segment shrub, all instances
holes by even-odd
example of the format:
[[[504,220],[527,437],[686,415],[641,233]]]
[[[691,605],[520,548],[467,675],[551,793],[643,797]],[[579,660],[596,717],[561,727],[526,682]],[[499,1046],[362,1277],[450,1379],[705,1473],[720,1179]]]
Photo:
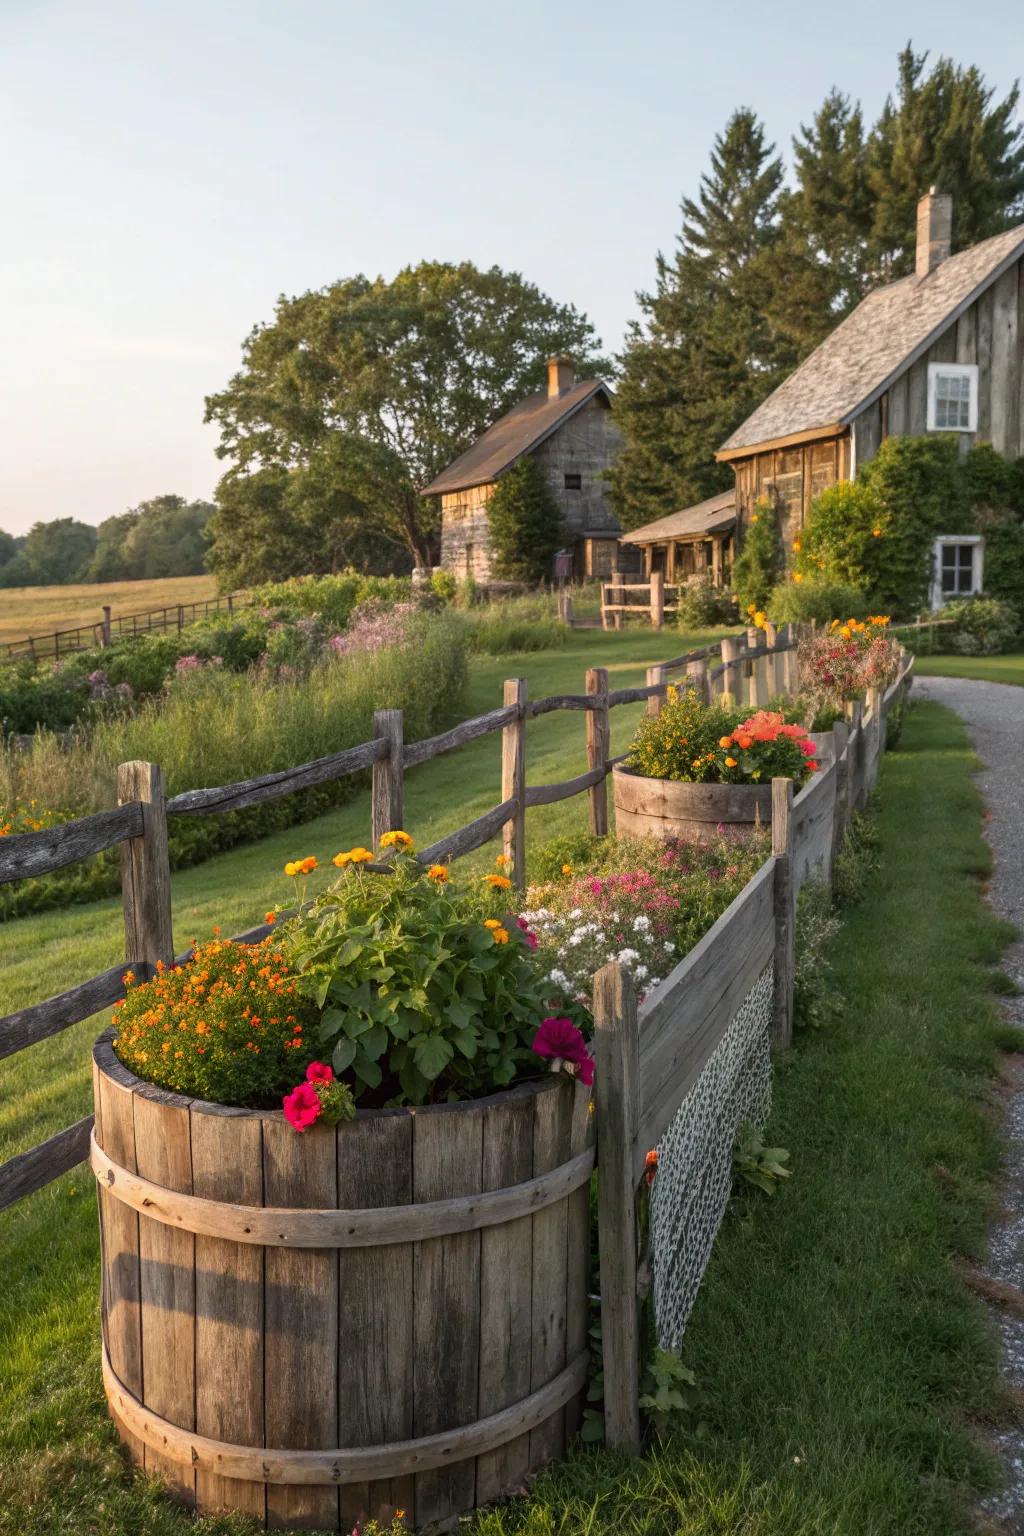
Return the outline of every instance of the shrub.
[[[715,587],[708,577],[692,577],[679,587],[676,620],[678,628],[686,633],[737,622],[737,604],[732,593]]]
[[[762,711],[738,722],[736,713],[717,702],[705,704],[694,689],[679,691],[672,687],[658,716],[644,715],[634,736],[626,766],[640,775],[683,782],[749,784],[769,781],[774,776],[787,776],[802,784],[812,769],[814,749],[800,726],[786,723],[781,713]]]
[[[984,535],[984,590],[987,597],[997,599],[1012,608],[1016,616],[1019,631],[1024,632],[1024,522],[1005,516],[979,520],[979,527]]]
[[[946,631],[947,642],[954,653],[966,655],[984,655],[995,654],[1011,648],[1020,631],[1020,621],[1017,611],[1007,603],[988,597],[979,596],[951,602],[936,617],[953,621],[953,627]]]
[[[131,971],[126,972],[126,998],[114,1007],[115,1054],[136,1075],[170,1091],[219,1103],[268,1108],[293,1084],[315,1054],[314,1031],[316,1011],[300,994],[297,977],[288,967],[282,947],[273,935],[257,946],[245,946],[215,938],[197,946],[191,963],[159,971],[151,981],[137,984]]]
[[[344,628],[357,604],[374,597],[387,602],[407,601],[413,593],[410,577],[365,575],[352,569],[330,575],[297,577],[281,582],[263,584],[252,589],[252,595],[258,604],[271,610],[280,608],[302,614],[319,616],[336,628]]]
[[[776,511],[769,501],[759,501],[751,513],[740,552],[733,565],[733,583],[740,609],[744,612],[765,610],[771,593],[781,573],[784,558]]]
[[[540,1058],[531,1049],[545,1015],[565,1007],[534,954],[535,943],[508,912],[509,878],[499,873],[465,885],[450,878],[446,866],[434,865],[426,872],[412,853],[411,840],[401,833],[388,836],[394,847],[390,875],[367,873],[362,865],[373,857],[361,847],[335,857],[341,878],[287,924],[280,934],[285,957],[299,977],[299,989],[321,1012],[319,1038],[331,1045],[331,1064],[338,1075],[349,1075],[358,1101],[379,1104],[415,1104],[482,1096],[540,1068]]]
[[[444,604],[451,604],[455,600],[457,592],[457,583],[455,578],[449,570],[437,566],[432,572],[430,582],[431,589],[435,597]]]
[[[900,647],[895,638],[887,633],[888,617],[875,615],[864,622],[851,618],[844,623],[834,621],[828,630],[803,639],[799,644],[798,654],[802,693],[810,700],[816,715],[830,707],[840,712],[846,703],[862,695],[868,687],[886,687],[897,675],[900,662]]]
[[[806,580],[799,582],[794,581],[777,584],[770,597],[767,609],[769,619],[774,625],[817,623],[823,626],[835,618],[850,616],[861,619],[867,615],[868,605],[863,591],[853,586]]]
[[[528,455],[519,459],[499,480],[487,505],[491,550],[491,564],[495,576],[505,580],[535,582],[550,579],[554,556],[564,543],[566,528],[561,509],[551,492],[543,470],[535,458]]]

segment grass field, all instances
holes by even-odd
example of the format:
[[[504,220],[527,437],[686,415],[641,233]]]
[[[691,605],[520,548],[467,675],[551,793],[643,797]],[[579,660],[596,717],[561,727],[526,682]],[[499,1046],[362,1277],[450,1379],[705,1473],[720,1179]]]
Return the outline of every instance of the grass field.
[[[852,912],[835,950],[838,1015],[829,1029],[802,1040],[779,1069],[770,1139],[791,1149],[795,1176],[774,1199],[740,1197],[730,1210],[684,1348],[709,1394],[705,1437],[675,1439],[637,1464],[590,1452],[539,1480],[529,1500],[483,1516],[465,1528],[483,1536],[954,1536],[971,1531],[970,1500],[993,1473],[972,1421],[992,1421],[1006,1410],[993,1373],[994,1347],[986,1316],[955,1275],[953,1256],[978,1253],[999,1141],[986,1107],[998,1039],[983,964],[996,964],[1006,934],[980,901],[976,878],[988,868],[968,743],[957,718],[932,704],[911,712],[899,751],[885,759],[881,787],[882,865],[863,904]],[[194,1522],[126,1474],[103,1407],[99,1380],[95,1208],[88,1176],[80,1170],[0,1217],[5,1282],[0,1301],[0,1531],[5,1536],[226,1536],[252,1527],[229,1519]],[[283,860],[312,851],[322,856],[368,835],[366,801],[173,878],[178,943],[218,922],[234,932],[284,893]],[[121,934],[116,902],[13,923],[3,930],[2,1013],[117,961]],[[91,1021],[0,1066],[2,1155],[30,1143],[85,1111],[87,1047],[102,1020]],[[497,801],[500,747],[491,737],[409,775],[406,825],[420,839],[433,838]],[[644,632],[574,635],[567,650],[522,659],[532,695],[580,689],[586,664],[607,663],[618,686],[684,646],[678,636]],[[567,776],[583,766],[583,717],[557,713],[530,724],[529,770],[533,782]],[[495,705],[508,664],[476,663],[465,714]],[[583,823],[586,797],[530,813],[529,837]],[[621,750],[637,711],[616,710],[613,750]]]
[[[211,575],[156,580],[4,589],[0,591],[0,643],[101,621],[103,604],[111,605],[113,617],[181,603],[200,601],[216,595],[216,583]]]
[[[941,676],[978,679],[1020,686],[1024,686],[1024,654],[1006,654],[1002,655],[972,657],[943,655],[919,656],[915,659],[915,672],[922,676]]]

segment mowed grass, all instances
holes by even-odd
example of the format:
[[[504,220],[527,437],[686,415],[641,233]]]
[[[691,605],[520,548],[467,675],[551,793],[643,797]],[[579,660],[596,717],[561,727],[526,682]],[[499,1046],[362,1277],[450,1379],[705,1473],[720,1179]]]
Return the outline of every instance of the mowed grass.
[[[959,656],[941,655],[919,656],[915,659],[915,673],[922,676],[940,676],[977,679],[1019,686],[1024,686],[1024,654],[1003,654],[991,656]]]
[[[192,603],[216,596],[216,583],[213,576],[205,574],[200,576],[106,583],[3,589],[0,593],[0,643],[101,622],[103,605],[110,604],[113,617],[181,603]]]
[[[960,722],[936,705],[922,705],[909,718],[900,750],[886,759],[881,785],[882,868],[835,946],[838,1015],[830,1029],[800,1042],[779,1067],[770,1139],[791,1149],[795,1175],[774,1199],[742,1197],[729,1210],[684,1349],[709,1394],[704,1438],[674,1440],[634,1465],[609,1454],[583,1453],[539,1479],[529,1499],[482,1515],[468,1527],[479,1536],[936,1536],[969,1531],[973,1492],[992,1480],[991,1465],[969,1420],[995,1418],[1005,1409],[993,1375],[994,1346],[986,1315],[955,1276],[954,1257],[979,1252],[999,1140],[988,1109],[998,1034],[983,967],[996,963],[1007,933],[982,904],[976,879],[988,868],[969,748]],[[98,1260],[91,1181],[82,1169],[0,1217],[5,1282],[0,1300],[0,1529],[5,1535],[214,1536],[254,1529],[234,1519],[192,1521],[125,1470],[103,1407],[98,1360]],[[326,853],[366,836],[366,802],[174,878],[179,943],[219,920],[229,932],[244,925],[282,892],[281,862],[291,853]],[[2,1012],[71,982],[118,957],[120,915],[114,902],[12,924],[3,930]],[[102,1021],[91,1021],[4,1064],[2,1124],[11,1151],[85,1111],[87,1046]],[[438,835],[497,800],[499,745],[490,739],[410,774],[406,824],[421,839]],[[674,635],[574,635],[568,651],[525,660],[532,693],[578,690],[586,663],[605,663],[623,686],[649,664],[683,648]],[[583,758],[583,716],[549,716],[530,727],[530,776],[534,783],[580,770]],[[465,714],[492,706],[509,666],[476,665]],[[530,814],[531,838],[584,821],[584,798]],[[625,742],[636,710],[616,710],[614,748]]]

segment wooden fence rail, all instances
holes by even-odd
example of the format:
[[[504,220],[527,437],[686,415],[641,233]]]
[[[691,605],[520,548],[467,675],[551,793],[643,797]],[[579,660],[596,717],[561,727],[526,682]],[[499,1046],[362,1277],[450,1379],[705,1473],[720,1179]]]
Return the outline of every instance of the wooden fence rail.
[[[94,622],[0,644],[0,657],[28,656],[43,659],[51,656],[55,658],[84,649],[109,646],[115,638],[182,629],[213,612],[233,613],[237,609],[252,606],[255,600],[240,591],[215,598],[165,606],[114,617],[110,605],[102,605],[101,618]]]
[[[417,853],[424,863],[460,858],[500,836],[518,881],[525,875],[526,809],[588,794],[590,827],[599,834],[608,831],[607,777],[620,758],[610,756],[610,709],[647,700],[649,709],[661,704],[674,675],[684,674],[708,697],[724,690],[728,668],[746,670],[750,695],[763,693],[776,656],[792,644],[783,634],[768,648],[726,640],[662,662],[646,687],[609,690],[605,668],[588,670],[585,692],[529,701],[524,679],[508,679],[502,706],[423,741],[403,743],[401,711],[377,711],[372,740],[309,763],[234,784],[187,791],[165,800],[159,768],[149,764],[124,764],[119,771],[119,807],[40,832],[0,839],[0,883],[43,874],[121,844],[126,962],[44,1001],[0,1018],[0,1058],[14,1054],[103,1010],[124,997],[123,971],[130,967],[141,980],[151,975],[157,962],[172,963],[172,916],[166,818],[236,810],[348,775],[372,770],[371,827],[375,847],[384,831],[401,826],[405,771],[490,733],[503,732],[501,802]],[[558,709],[584,712],[587,770],[569,779],[542,785],[526,784],[525,735],[527,721]],[[31,1166],[31,1189],[42,1186],[49,1157],[54,1179],[67,1170],[74,1141],[63,1132],[0,1167],[0,1209],[27,1192],[25,1169]],[[235,937],[239,942],[257,943],[271,931],[263,924]],[[863,802],[860,777],[853,776],[849,797],[851,808]],[[850,738],[859,765],[862,753],[856,728]],[[795,815],[801,816],[802,795],[795,801]],[[721,655],[725,665],[707,666]]]

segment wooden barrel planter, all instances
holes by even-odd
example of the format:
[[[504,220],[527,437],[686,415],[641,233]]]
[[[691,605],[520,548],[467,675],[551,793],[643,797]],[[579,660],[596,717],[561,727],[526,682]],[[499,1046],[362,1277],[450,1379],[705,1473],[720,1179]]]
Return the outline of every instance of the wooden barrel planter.
[[[738,840],[748,836],[756,824],[767,825],[771,822],[771,785],[700,784],[645,777],[620,766],[613,770],[616,835],[651,835],[665,839],[676,838],[707,843],[723,835]]]
[[[142,1082],[115,1059],[108,1030],[94,1048],[95,1125],[91,1162],[98,1184],[102,1247],[103,1376],[110,1411],[134,1462],[198,1512],[238,1509],[272,1528],[351,1530],[358,1519],[389,1519],[398,1508],[416,1528],[448,1521],[521,1485],[527,1472],[560,1455],[580,1422],[588,1363],[589,1179],[595,1156],[588,1091],[563,1074],[551,1074],[482,1100],[422,1109],[360,1112],[354,1122],[296,1133],[278,1113],[232,1109],[171,1094]]]

